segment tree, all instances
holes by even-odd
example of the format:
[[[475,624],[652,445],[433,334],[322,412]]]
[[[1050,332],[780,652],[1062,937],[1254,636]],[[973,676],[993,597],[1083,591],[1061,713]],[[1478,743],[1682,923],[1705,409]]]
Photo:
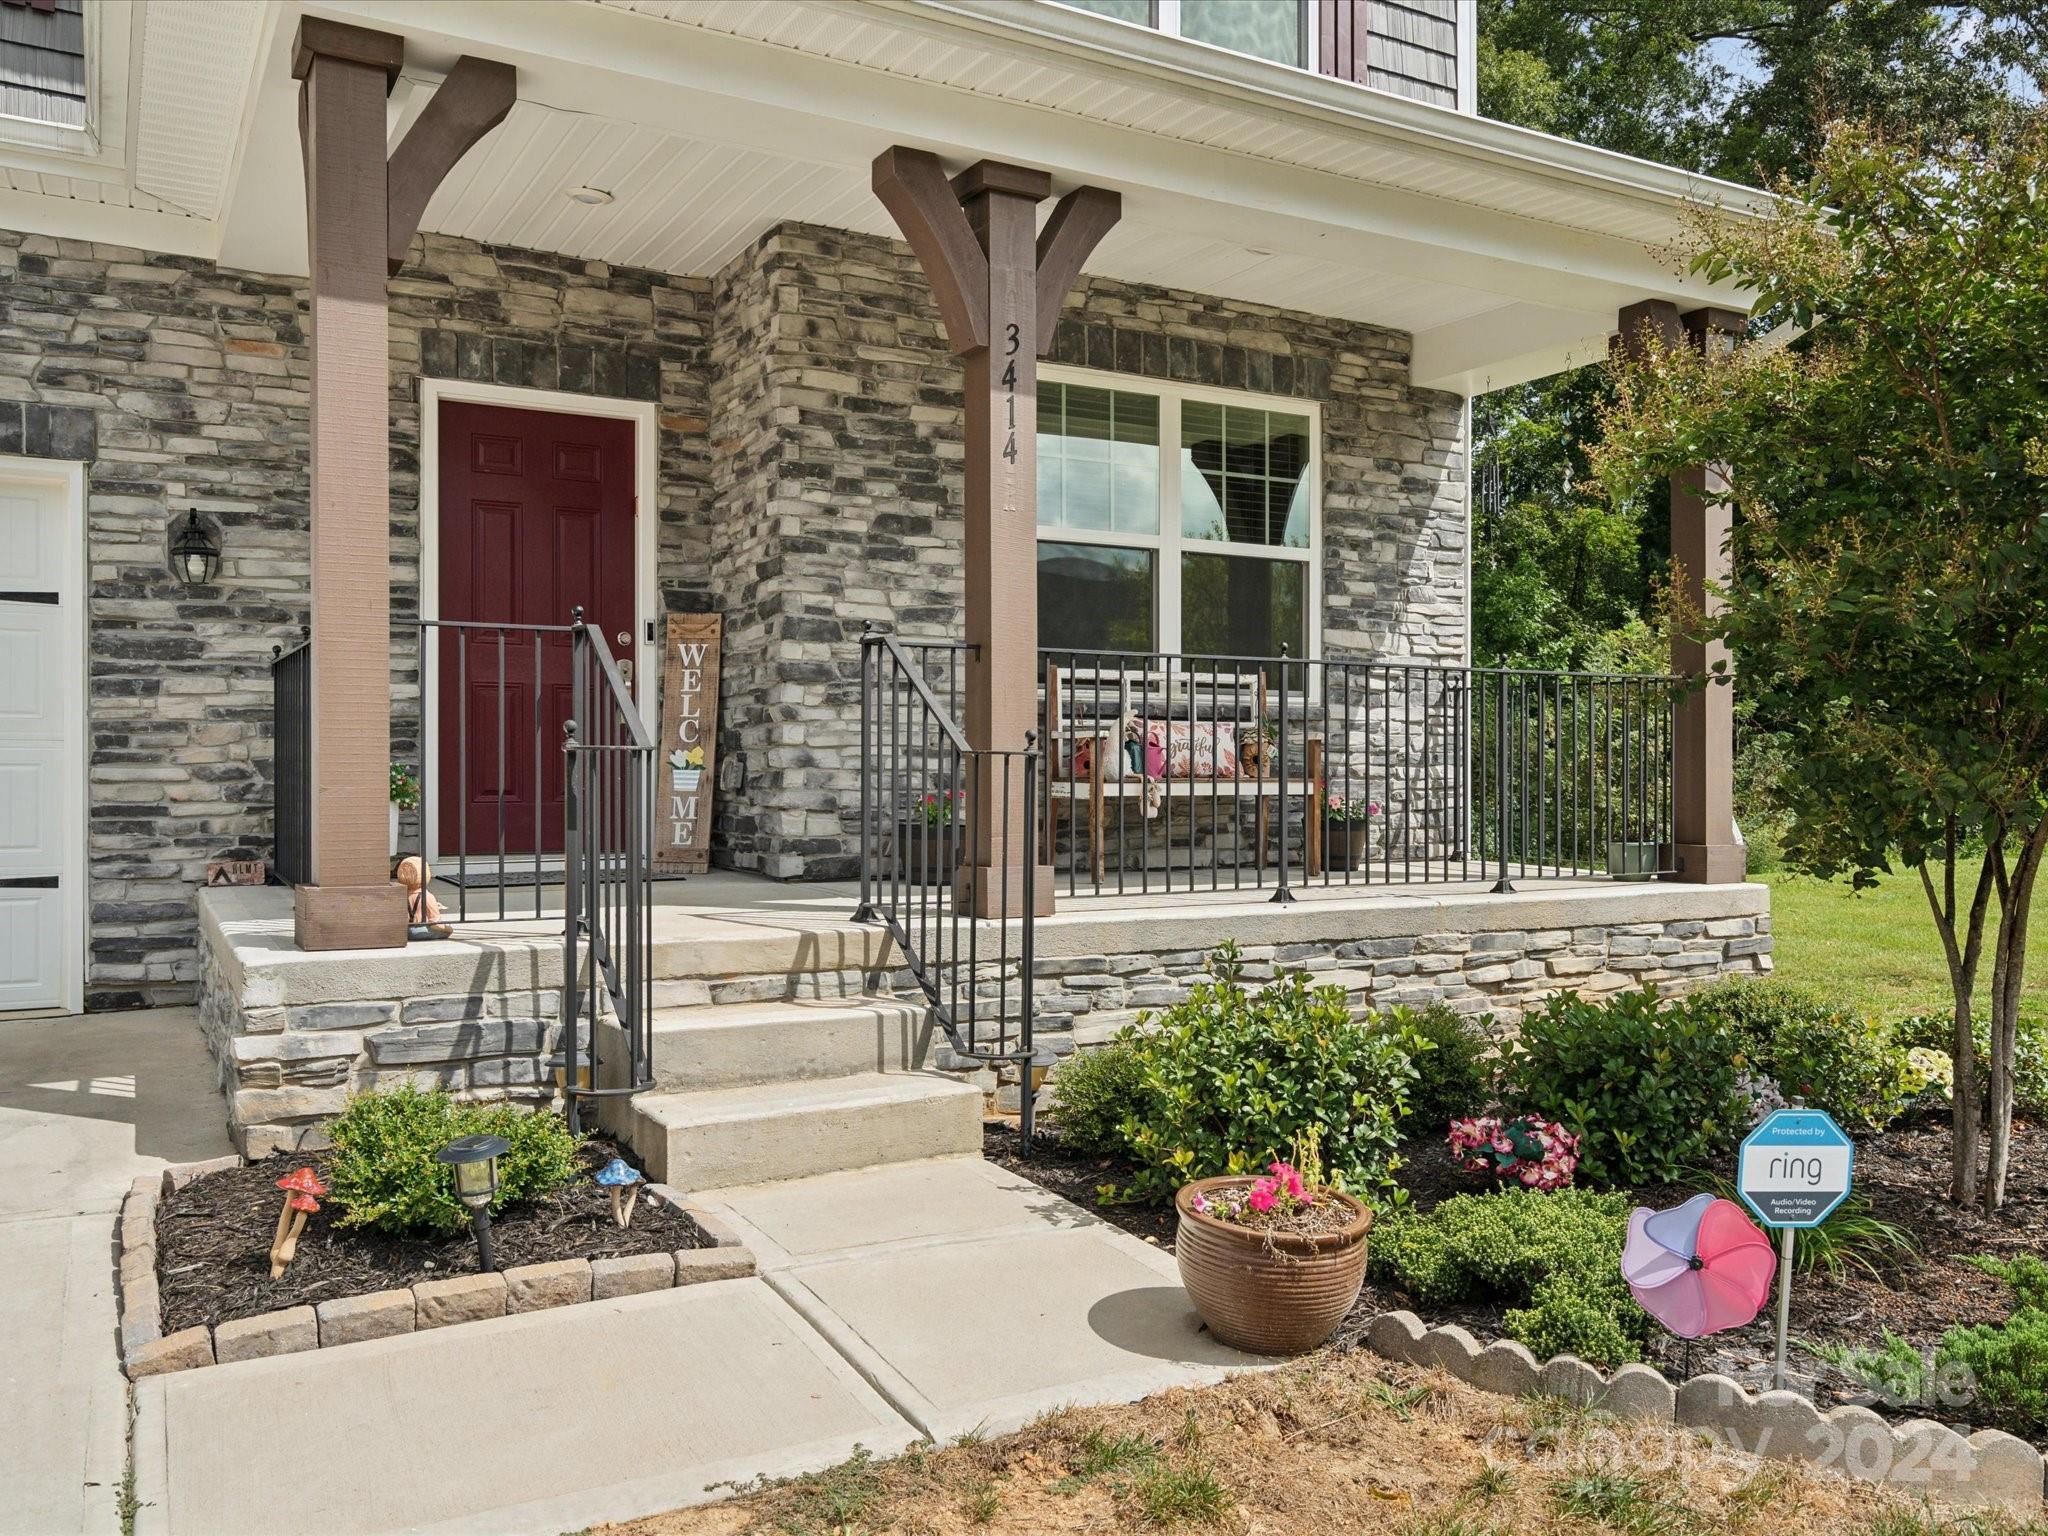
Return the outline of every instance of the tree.
[[[1943,144],[1983,132],[2023,79],[2048,85],[2048,0],[1950,4],[1916,0],[1480,0],[1479,109],[1487,116],[1738,181],[1762,183],[1779,174],[1808,175],[1827,119],[1848,116]],[[1607,508],[1586,483],[1585,448],[1607,387],[1599,369],[1585,369],[1489,395],[1476,410],[1476,469],[1500,465],[1503,482],[1498,499],[1475,498],[1474,587],[1476,649],[1485,661],[1544,667],[1600,649],[1597,627],[1650,613],[1654,574],[1663,567],[1666,523],[1659,499],[1625,509]],[[1624,514],[1642,533],[1632,576],[1625,558],[1609,562],[1588,606],[1572,593],[1582,556]],[[1760,808],[1744,805],[1746,827]],[[1744,739],[1769,730],[1763,719]]]
[[[2048,838],[2048,373],[2048,112],[2036,109],[1988,137],[1931,154],[1866,128],[1836,127],[1821,145],[1814,174],[1764,220],[1705,219],[1694,270],[1756,293],[1760,311],[1808,328],[1793,346],[1750,346],[1728,360],[1661,348],[1611,366],[1614,394],[1593,468],[1614,494],[1633,495],[1646,480],[1711,458],[1728,466],[1736,509],[1733,579],[1722,614],[1676,616],[1726,640],[1746,688],[1787,734],[1796,769],[1782,782],[1792,860],[1813,872],[1869,884],[1896,859],[1918,873],[1948,961],[1955,1007],[1954,1198],[1995,1209],[2004,1202],[2028,919]],[[1978,972],[1988,929],[1991,946],[1989,1083],[1980,1106],[1972,1039]],[[1958,891],[1958,856],[1981,843],[1985,859],[1973,889]]]

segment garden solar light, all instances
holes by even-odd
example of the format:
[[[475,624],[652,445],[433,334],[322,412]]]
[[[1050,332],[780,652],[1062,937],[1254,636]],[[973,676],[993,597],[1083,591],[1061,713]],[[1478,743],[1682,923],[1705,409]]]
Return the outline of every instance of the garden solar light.
[[[608,1189],[615,1222],[622,1227],[629,1227],[643,1175],[620,1158],[615,1157],[595,1174],[596,1183]]]
[[[472,1225],[477,1239],[481,1271],[490,1272],[495,1269],[490,1246],[490,1205],[498,1189],[497,1158],[509,1149],[509,1142],[502,1137],[486,1134],[462,1136],[444,1147],[436,1154],[436,1160],[453,1167],[457,1198],[471,1210]]]
[[[276,1181],[276,1186],[286,1193],[270,1252],[271,1278],[280,1279],[295,1255],[297,1241],[310,1215],[319,1209],[318,1196],[327,1193],[327,1187],[311,1167],[302,1167]]]

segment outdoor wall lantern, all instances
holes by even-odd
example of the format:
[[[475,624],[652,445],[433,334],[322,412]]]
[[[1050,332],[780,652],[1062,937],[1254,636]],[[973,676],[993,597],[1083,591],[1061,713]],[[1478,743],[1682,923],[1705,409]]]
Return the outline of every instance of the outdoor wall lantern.
[[[203,524],[196,509],[188,511],[170,546],[170,565],[173,573],[188,590],[211,585],[218,572],[222,553],[219,539]]]
[[[491,1272],[495,1270],[490,1243],[490,1204],[498,1189],[497,1158],[509,1149],[509,1142],[501,1137],[485,1134],[474,1134],[461,1137],[443,1147],[436,1155],[436,1160],[453,1167],[457,1198],[470,1209],[472,1225],[478,1245],[481,1271]]]

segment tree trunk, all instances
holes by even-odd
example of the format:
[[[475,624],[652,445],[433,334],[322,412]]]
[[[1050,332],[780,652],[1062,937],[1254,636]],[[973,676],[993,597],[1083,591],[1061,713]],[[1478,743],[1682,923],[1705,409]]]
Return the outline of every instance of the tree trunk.
[[[1988,1097],[1988,1158],[1981,1205],[1988,1215],[2004,1204],[2010,1153],[2011,1127],[2015,1096],[2018,1017],[2023,985],[2031,902],[2048,833],[2047,816],[2029,834],[2009,879],[2001,883],[2001,910],[1997,936],[1989,1039],[1990,1081]]]
[[[1974,992],[1994,875],[1991,857],[1986,857],[1960,934],[1958,930],[1955,883],[1958,842],[1952,820],[1943,853],[1943,881],[1938,892],[1924,861],[1918,868],[1947,960],[1954,999],[1953,1038],[1951,1200],[1964,1207],[1977,1203],[1979,1150],[1982,1121],[1976,1071],[1973,1024]]]

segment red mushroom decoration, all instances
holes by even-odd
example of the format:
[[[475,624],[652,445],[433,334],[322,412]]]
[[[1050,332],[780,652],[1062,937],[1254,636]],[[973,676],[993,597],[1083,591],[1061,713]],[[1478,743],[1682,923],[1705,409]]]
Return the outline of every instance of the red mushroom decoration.
[[[280,1278],[295,1255],[296,1244],[310,1214],[320,1209],[316,1196],[327,1194],[327,1187],[311,1167],[302,1167],[276,1181],[277,1187],[286,1192],[270,1254],[272,1279]]]

